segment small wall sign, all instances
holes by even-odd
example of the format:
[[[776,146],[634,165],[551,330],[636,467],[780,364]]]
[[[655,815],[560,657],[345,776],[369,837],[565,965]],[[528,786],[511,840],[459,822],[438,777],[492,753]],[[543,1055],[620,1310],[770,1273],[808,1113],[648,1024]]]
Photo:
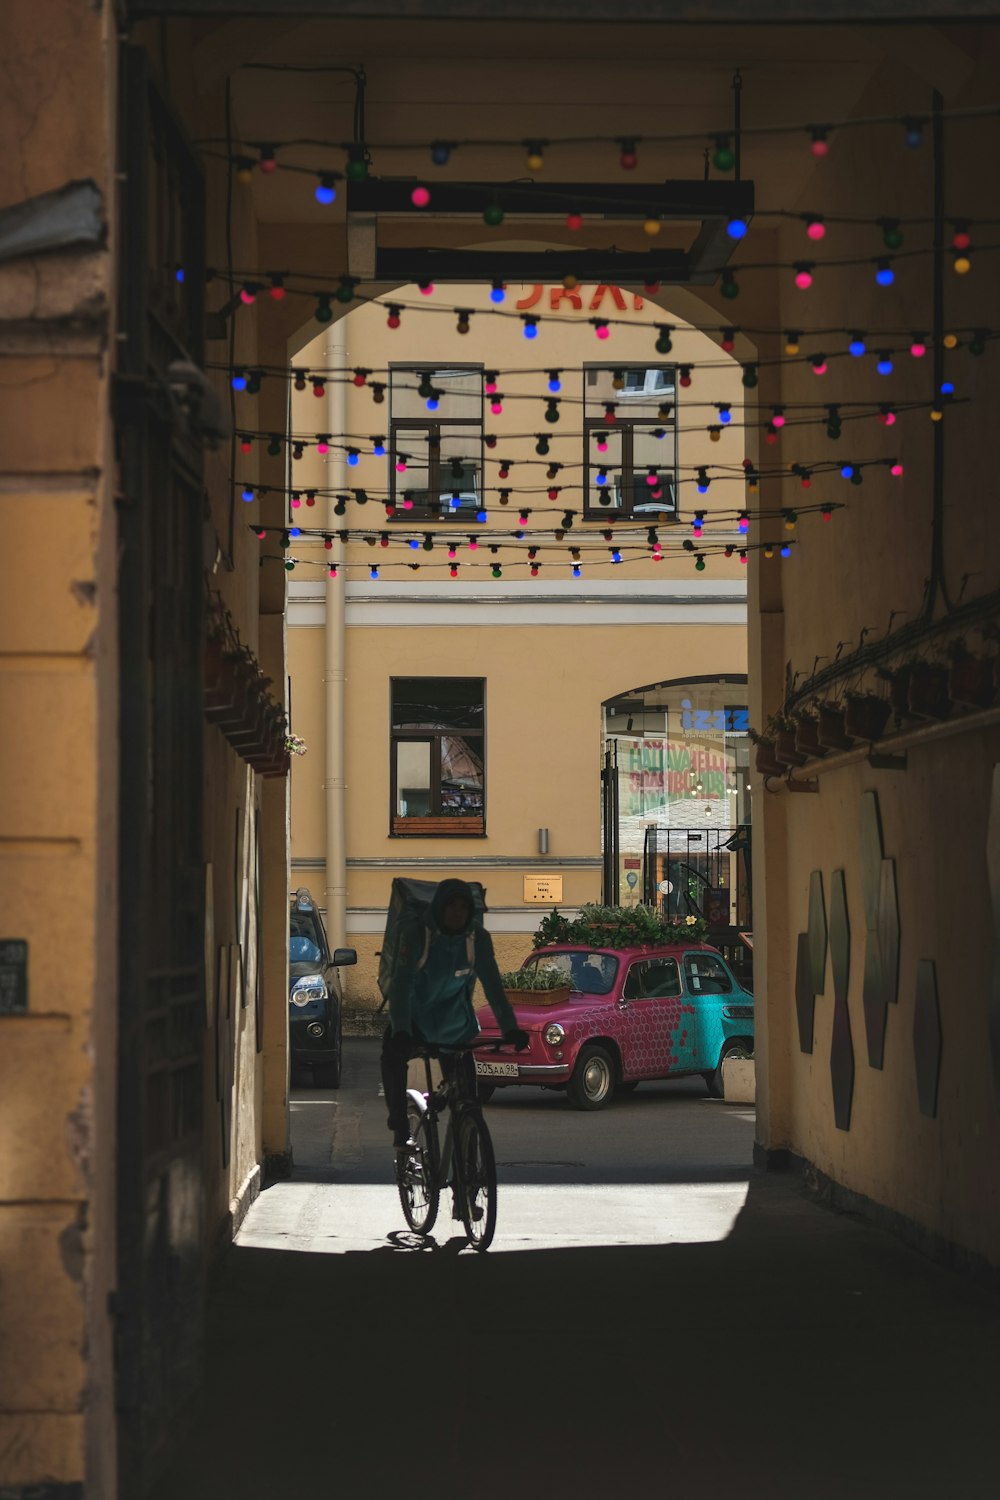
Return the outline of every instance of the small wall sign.
[[[0,939],[0,1015],[17,1015],[27,1013],[28,1004],[27,973],[28,955],[28,944],[26,940],[10,939]]]
[[[563,876],[523,876],[523,899],[524,903],[553,905],[563,901]]]

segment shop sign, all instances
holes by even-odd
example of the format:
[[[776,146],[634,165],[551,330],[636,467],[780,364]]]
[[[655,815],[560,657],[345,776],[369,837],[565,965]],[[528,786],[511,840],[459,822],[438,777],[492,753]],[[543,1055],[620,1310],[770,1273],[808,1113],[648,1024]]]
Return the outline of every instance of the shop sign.
[[[562,903],[563,898],[563,876],[523,876],[523,903],[554,904]]]
[[[518,310],[523,311],[538,306],[547,290],[549,308],[553,311],[577,311],[596,312],[604,309],[612,313],[643,310],[645,300],[638,294],[624,292],[616,286],[601,284],[594,287],[577,286],[571,289],[560,285],[553,285],[546,288],[543,284],[536,284],[515,305]]]

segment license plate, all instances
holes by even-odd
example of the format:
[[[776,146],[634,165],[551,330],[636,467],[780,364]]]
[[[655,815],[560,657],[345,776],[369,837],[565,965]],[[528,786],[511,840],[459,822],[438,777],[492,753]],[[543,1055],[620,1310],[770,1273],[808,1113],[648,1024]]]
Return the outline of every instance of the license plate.
[[[479,1076],[514,1078],[518,1078],[518,1064],[514,1062],[486,1062],[476,1059],[476,1071]]]

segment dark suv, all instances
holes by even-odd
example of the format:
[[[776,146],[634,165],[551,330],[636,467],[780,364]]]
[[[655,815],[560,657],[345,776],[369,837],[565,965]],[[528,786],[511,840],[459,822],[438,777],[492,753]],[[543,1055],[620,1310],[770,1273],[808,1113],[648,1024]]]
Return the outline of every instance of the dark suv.
[[[291,1068],[312,1068],[315,1085],[334,1089],[340,1086],[342,1061],[342,998],[338,967],[357,964],[357,953],[353,948],[337,948],[331,957],[324,926],[308,890],[300,888],[291,899],[289,935],[289,1022]]]

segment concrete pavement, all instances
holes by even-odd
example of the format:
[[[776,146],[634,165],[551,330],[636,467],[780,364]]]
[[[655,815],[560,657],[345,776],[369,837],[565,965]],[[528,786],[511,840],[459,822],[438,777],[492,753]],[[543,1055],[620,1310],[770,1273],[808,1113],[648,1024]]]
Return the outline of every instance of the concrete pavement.
[[[646,1089],[597,1116],[569,1111],[557,1096],[519,1092],[488,1107],[501,1168],[500,1222],[495,1248],[482,1258],[466,1250],[444,1215],[432,1248],[416,1248],[395,1201],[375,1073],[376,1045],[351,1043],[340,1097],[302,1092],[295,1111],[297,1178],[262,1194],[220,1271],[212,1300],[206,1398],[193,1434],[177,1445],[155,1500],[301,1500],[337,1496],[375,1500],[397,1494],[538,1500],[628,1488],[722,1490],[755,1500],[921,1500],[950,1495],[993,1500],[999,1489],[994,1441],[1000,1301],[970,1282],[926,1262],[884,1233],[814,1205],[786,1180],[751,1170],[749,1113],[704,1100],[697,1084]]]

